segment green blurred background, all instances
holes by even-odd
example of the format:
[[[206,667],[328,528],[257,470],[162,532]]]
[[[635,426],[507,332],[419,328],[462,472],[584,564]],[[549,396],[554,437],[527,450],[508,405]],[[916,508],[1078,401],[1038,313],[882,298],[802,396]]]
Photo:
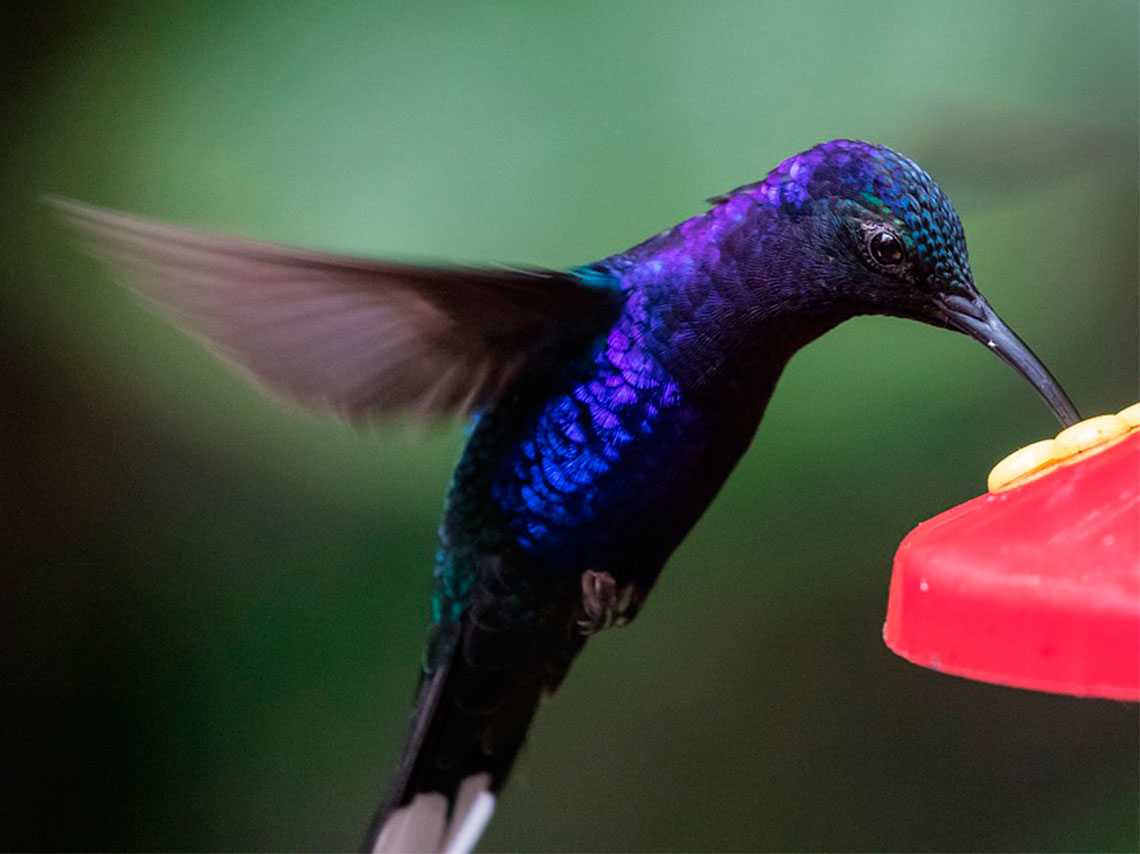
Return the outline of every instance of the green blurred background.
[[[1138,399],[1138,8],[1136,3],[609,3],[562,4],[9,3],[0,30],[2,157],[0,551],[0,847],[26,849],[348,849],[357,844],[401,742],[424,629],[436,516],[462,439],[460,426],[421,433],[396,423],[367,433],[277,406],[158,320],[74,249],[36,200],[50,192],[236,233],[357,253],[562,266],[601,258],[702,209],[704,197],[760,177],[782,158],[826,138],[849,136],[887,143],[917,158],[943,185],[964,218],[979,286],[1061,380],[1087,415],[1115,410]],[[1134,850],[1138,844],[1138,720],[1136,706],[988,687],[920,670],[890,655],[880,640],[893,549],[915,523],[978,493],[994,460],[1057,427],[1029,387],[976,343],[914,324],[876,317],[848,323],[793,360],[751,451],[669,568],[635,627],[596,638],[542,714],[484,843],[485,850]]]

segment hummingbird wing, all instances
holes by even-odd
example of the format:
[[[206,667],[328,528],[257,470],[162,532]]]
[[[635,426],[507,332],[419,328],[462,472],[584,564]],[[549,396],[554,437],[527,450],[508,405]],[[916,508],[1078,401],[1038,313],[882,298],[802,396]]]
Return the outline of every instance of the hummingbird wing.
[[[224,237],[64,199],[47,199],[85,239],[91,252],[215,352],[279,394],[312,408],[331,410],[355,421],[403,410],[431,417],[480,409],[493,402],[519,370],[555,356],[568,343],[587,340],[605,330],[619,314],[623,298],[615,280],[591,267],[589,276],[557,271],[405,265]]]

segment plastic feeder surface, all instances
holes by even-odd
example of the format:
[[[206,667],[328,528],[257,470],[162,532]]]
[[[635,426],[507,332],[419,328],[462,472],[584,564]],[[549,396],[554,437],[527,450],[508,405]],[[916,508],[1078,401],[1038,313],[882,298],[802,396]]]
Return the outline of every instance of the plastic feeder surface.
[[[1140,432],[1135,429],[1125,438],[1064,463],[1020,485],[973,499],[921,524],[904,539],[895,557],[884,639],[890,649],[914,663],[967,678],[1043,691],[1131,700],[1140,699]]]

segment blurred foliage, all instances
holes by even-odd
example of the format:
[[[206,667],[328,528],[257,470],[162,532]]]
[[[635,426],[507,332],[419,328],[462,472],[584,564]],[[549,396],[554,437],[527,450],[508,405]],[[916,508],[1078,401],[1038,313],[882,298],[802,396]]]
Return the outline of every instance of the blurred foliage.
[[[422,638],[436,515],[462,436],[458,426],[417,435],[398,423],[366,434],[271,403],[150,314],[71,247],[36,201],[46,191],[252,236],[379,255],[563,265],[601,258],[701,209],[700,199],[758,177],[784,157],[820,140],[847,135],[887,143],[918,159],[958,203],[980,287],[1090,414],[1114,410],[1138,398],[1138,11],[1136,2],[384,4],[140,3],[9,5],[0,28],[0,190],[7,216],[0,236],[1,626],[0,846],[9,849],[346,849],[357,844],[401,741]],[[486,850],[1136,850],[1139,728],[1135,706],[998,689],[919,670],[891,655],[879,641],[892,551],[913,524],[977,493],[993,460],[1056,427],[1027,385],[973,342],[898,320],[862,319],[843,326],[793,361],[751,452],[672,563],[635,627],[598,637],[542,715],[484,843]]]

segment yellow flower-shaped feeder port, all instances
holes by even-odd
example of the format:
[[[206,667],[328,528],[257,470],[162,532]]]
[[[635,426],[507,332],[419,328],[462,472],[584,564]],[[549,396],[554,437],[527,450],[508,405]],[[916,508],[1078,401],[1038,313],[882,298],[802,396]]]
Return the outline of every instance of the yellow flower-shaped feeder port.
[[[1104,415],[1086,419],[1060,432],[1055,438],[1038,441],[1017,450],[1000,461],[991,471],[988,478],[989,492],[996,492],[1026,483],[1051,471],[1061,465],[1075,462],[1087,454],[1102,450],[1122,439],[1131,432],[1140,429],[1140,403],[1136,403],[1114,415]]]

